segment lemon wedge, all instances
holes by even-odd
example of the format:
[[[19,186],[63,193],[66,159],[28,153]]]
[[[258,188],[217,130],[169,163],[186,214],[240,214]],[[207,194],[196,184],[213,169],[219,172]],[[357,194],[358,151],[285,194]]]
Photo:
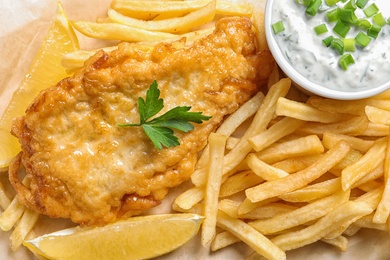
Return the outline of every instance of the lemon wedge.
[[[41,236],[31,240],[24,241],[23,244],[33,252],[50,259],[84,259],[88,260],[93,259],[146,259],[159,256],[172,251],[180,246],[184,244],[196,235],[203,220],[203,216],[187,213],[181,214],[165,214],[136,217],[131,218],[101,227],[91,228],[72,228]]]
[[[10,134],[12,120],[16,117],[22,116],[25,110],[32,101],[38,94],[42,90],[56,83],[62,79],[68,76],[65,68],[61,66],[62,55],[79,49],[79,45],[77,37],[59,2],[56,16],[52,23],[44,40],[27,73],[18,88],[15,92],[9,104],[0,120],[0,169],[5,169],[11,160],[20,150],[20,146],[17,139]]]

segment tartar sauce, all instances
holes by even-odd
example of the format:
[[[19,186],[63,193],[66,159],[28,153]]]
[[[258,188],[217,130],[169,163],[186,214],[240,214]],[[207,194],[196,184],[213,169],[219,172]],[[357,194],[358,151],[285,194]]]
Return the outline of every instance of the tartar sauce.
[[[282,20],[285,30],[275,35],[274,36],[279,47],[286,58],[295,69],[306,78],[311,81],[324,87],[337,90],[352,91],[373,88],[390,80],[390,24],[383,25],[380,33],[376,39],[372,39],[369,45],[364,48],[357,48],[351,54],[355,60],[354,64],[350,65],[346,71],[339,67],[338,62],[340,55],[330,48],[325,46],[321,40],[331,35],[338,38],[341,38],[332,31],[335,22],[330,23],[326,17],[326,12],[336,7],[329,7],[324,4],[320,7],[320,11],[314,16],[307,15],[305,12],[306,6],[296,3],[296,0],[276,0],[272,7],[272,24]],[[366,7],[375,2],[386,19],[390,16],[389,3],[382,5],[372,0],[367,3]],[[328,29],[326,33],[319,35],[315,34],[314,27],[325,23]],[[352,26],[346,38],[354,38],[361,29]],[[359,19],[365,17],[362,9],[357,8],[355,12]],[[344,3],[340,1],[336,6],[343,7]]]

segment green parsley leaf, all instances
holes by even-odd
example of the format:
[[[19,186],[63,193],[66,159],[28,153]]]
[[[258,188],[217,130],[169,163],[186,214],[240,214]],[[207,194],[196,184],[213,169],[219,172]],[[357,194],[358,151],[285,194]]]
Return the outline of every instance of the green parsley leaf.
[[[119,124],[120,127],[135,126],[142,126],[146,134],[151,140],[157,149],[161,150],[163,146],[168,147],[172,147],[180,145],[178,138],[174,134],[174,130],[186,132],[193,130],[194,126],[189,122],[197,123],[199,124],[210,119],[212,117],[203,115],[202,112],[188,112],[192,108],[189,106],[179,106],[171,109],[161,116],[151,119],[155,115],[162,110],[164,106],[163,101],[160,97],[160,91],[157,82],[153,81],[146,94],[146,98],[144,99],[140,97],[138,99],[138,109],[140,116],[140,123],[134,124]]]

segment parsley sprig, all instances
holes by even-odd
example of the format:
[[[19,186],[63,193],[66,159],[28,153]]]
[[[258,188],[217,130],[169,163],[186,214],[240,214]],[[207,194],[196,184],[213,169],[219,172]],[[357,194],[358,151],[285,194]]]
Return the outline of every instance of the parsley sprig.
[[[168,147],[172,147],[180,145],[178,138],[174,134],[174,130],[180,130],[178,131],[188,132],[194,129],[194,126],[189,122],[197,123],[199,124],[210,119],[212,117],[203,115],[202,112],[188,112],[192,108],[189,106],[179,106],[171,109],[161,116],[150,119],[164,108],[164,100],[160,97],[160,93],[156,79],[150,86],[146,94],[146,98],[144,99],[140,97],[138,99],[138,110],[140,117],[140,123],[120,124],[118,125],[121,127],[142,126],[146,134],[157,149],[162,150],[163,146]]]

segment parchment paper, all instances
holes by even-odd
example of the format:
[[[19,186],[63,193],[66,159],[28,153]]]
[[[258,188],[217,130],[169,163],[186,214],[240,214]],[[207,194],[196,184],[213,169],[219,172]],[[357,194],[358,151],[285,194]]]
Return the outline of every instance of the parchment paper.
[[[0,115],[2,114],[13,92],[17,87],[39,47],[46,33],[55,12],[57,3],[53,0],[0,0],[0,68],[1,72],[0,83]],[[362,230],[349,240],[349,248],[347,252],[340,252],[332,247],[321,242],[296,250],[291,251],[287,253],[288,259],[362,259],[367,260],[390,259],[390,235],[384,232],[369,230]],[[242,242],[220,251],[211,253],[200,245],[200,239],[199,236],[174,252],[164,256],[159,259],[245,259],[253,251]],[[62,2],[69,19],[74,20],[86,20],[93,21],[100,16],[104,16],[111,0],[63,0]],[[16,252],[12,252],[9,246],[9,238],[10,232],[0,232],[0,259],[36,259],[29,251],[23,247]],[[64,228],[70,225],[68,221],[56,220],[41,217],[36,233],[49,232]],[[171,191],[169,196],[162,205],[153,210],[153,213],[169,211],[174,194],[184,189],[187,183]],[[87,49],[103,43],[80,36],[81,47]],[[250,0],[258,10],[263,8],[266,0]],[[6,174],[2,174],[0,180],[5,182],[7,178]]]

